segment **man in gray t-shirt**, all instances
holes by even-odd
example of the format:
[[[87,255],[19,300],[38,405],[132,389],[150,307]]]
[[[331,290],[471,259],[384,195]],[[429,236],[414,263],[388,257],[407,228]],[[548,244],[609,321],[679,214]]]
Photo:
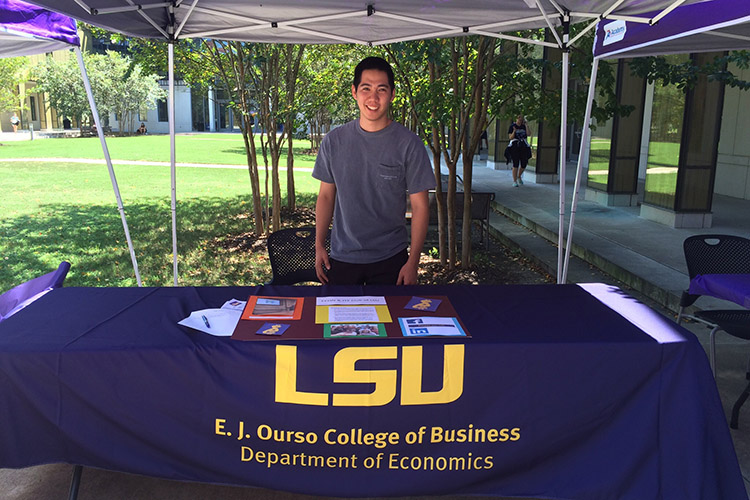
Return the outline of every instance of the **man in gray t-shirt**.
[[[418,264],[429,221],[427,190],[435,188],[435,177],[421,139],[400,124],[392,121],[387,114],[394,95],[393,73],[389,64],[381,58],[368,57],[356,67],[352,92],[360,111],[360,118],[333,130],[323,140],[312,175],[321,182],[316,209],[316,271],[321,282],[335,284],[416,284]],[[405,224],[406,198],[407,192],[412,209],[411,242]],[[325,240],[332,219],[333,223],[330,257],[325,248]]]

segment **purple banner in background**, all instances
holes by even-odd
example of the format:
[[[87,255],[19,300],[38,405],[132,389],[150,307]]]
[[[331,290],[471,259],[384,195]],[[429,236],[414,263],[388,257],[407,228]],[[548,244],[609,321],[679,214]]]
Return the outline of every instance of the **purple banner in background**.
[[[684,53],[744,49],[750,48],[750,5],[749,0],[711,0],[703,2],[680,6],[669,13],[653,25],[629,21],[605,19],[598,23],[594,51],[594,57],[630,57],[671,53]],[[653,18],[659,12],[652,12],[641,15],[645,19]],[[720,34],[707,34],[708,29]]]
[[[57,41],[76,46],[80,43],[76,28],[75,20],[69,17],[40,8],[18,0],[0,0],[0,30],[24,35],[28,35]]]

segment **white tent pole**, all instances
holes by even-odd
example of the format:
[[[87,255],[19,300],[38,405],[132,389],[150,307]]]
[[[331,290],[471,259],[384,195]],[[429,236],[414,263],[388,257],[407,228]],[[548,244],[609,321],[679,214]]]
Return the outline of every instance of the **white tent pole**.
[[[590,125],[598,68],[599,58],[594,58],[593,60],[587,101],[582,128],[582,134],[573,193],[570,216],[566,249],[563,269],[562,282],[566,283],[575,219],[576,211],[583,169],[583,165],[588,165],[588,160],[590,152]]]
[[[568,84],[569,74],[569,50],[567,45],[569,38],[569,22],[567,16],[564,23],[563,44],[562,62],[561,109],[560,151],[559,184],[560,189],[559,202],[558,248],[557,279],[558,284],[564,283],[562,274],[563,268],[563,254],[564,232],[566,176],[566,163],[567,157],[566,153],[567,129]]]
[[[169,80],[168,93],[168,112],[170,143],[170,160],[171,182],[171,211],[172,221],[173,265],[174,286],[178,286],[178,260],[177,237],[176,202],[176,159],[175,136],[174,72],[174,44],[172,40],[168,45],[168,76]]]
[[[90,83],[80,48],[76,46],[75,51],[92,113],[103,152],[108,169],[120,216],[125,234],[134,271],[138,286],[141,287],[142,283],[139,271],[136,257],[127,222],[121,197],[113,166],[104,135],[104,131],[99,118],[98,111],[96,107]]]

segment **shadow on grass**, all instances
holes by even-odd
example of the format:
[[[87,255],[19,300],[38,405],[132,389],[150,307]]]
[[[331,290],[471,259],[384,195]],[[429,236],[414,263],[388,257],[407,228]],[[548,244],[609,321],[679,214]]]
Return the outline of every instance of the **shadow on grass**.
[[[297,160],[307,160],[314,161],[318,155],[310,153],[310,148],[293,146],[294,158]],[[235,154],[245,158],[246,156],[246,152],[243,145],[243,147],[234,147],[226,148],[221,151],[222,153]],[[281,155],[281,166],[286,167],[287,150],[285,145]],[[261,164],[262,156],[262,152],[259,144],[257,144],[257,154],[259,162]],[[269,161],[270,163],[270,156]]]
[[[65,286],[137,286],[119,213],[115,206],[94,205],[80,206],[65,204],[42,205],[40,214],[0,221],[0,291],[9,289],[17,284],[54,269],[63,260],[71,261],[72,267]],[[177,227],[180,285],[198,286],[253,285],[265,282],[271,278],[264,244],[245,248],[229,248],[221,242],[253,231],[252,205],[247,198],[238,196],[233,198],[207,197],[179,201],[177,207]],[[127,220],[144,286],[171,286],[173,281],[170,201],[166,199],[154,199],[126,205]],[[298,196],[298,205],[314,203],[314,196]]]

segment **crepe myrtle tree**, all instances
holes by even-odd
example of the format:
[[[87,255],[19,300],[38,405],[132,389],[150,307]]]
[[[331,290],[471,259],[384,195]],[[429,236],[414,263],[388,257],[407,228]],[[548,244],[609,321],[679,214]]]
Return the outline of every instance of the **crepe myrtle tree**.
[[[225,90],[230,99],[230,106],[238,120],[244,144],[251,187],[254,225],[254,232],[257,237],[265,233],[260,175],[254,135],[255,116],[253,112],[257,103],[253,83],[255,69],[254,62],[255,44],[235,41],[205,40],[200,50],[187,54],[187,62],[192,65],[200,65],[206,67],[217,76],[216,82],[220,89]]]
[[[295,201],[293,170],[293,132],[296,126],[296,89],[300,66],[306,45],[283,44],[253,44],[253,58],[252,87],[256,92],[256,98],[259,105],[258,117],[263,131],[261,142],[264,159],[270,154],[272,191],[271,201],[272,207],[268,206],[268,196],[266,200],[266,226],[275,231],[280,229],[281,195],[279,166],[281,153],[287,144],[287,199],[290,208],[294,209]],[[268,193],[268,161],[264,161],[266,168],[266,193]]]
[[[470,193],[472,178],[472,159],[489,119],[488,110],[492,94],[492,71],[498,57],[498,40],[486,37],[463,37],[440,40],[400,43],[386,49],[399,75],[404,94],[409,103],[420,134],[432,150],[438,194],[442,191],[440,171],[441,153],[449,172],[446,210],[442,206],[442,197],[437,195],[441,261],[453,269],[457,263],[457,236],[455,215],[456,191],[456,170],[459,159],[463,159],[464,190]],[[461,266],[467,268],[471,266],[471,196],[464,198],[462,227]]]

